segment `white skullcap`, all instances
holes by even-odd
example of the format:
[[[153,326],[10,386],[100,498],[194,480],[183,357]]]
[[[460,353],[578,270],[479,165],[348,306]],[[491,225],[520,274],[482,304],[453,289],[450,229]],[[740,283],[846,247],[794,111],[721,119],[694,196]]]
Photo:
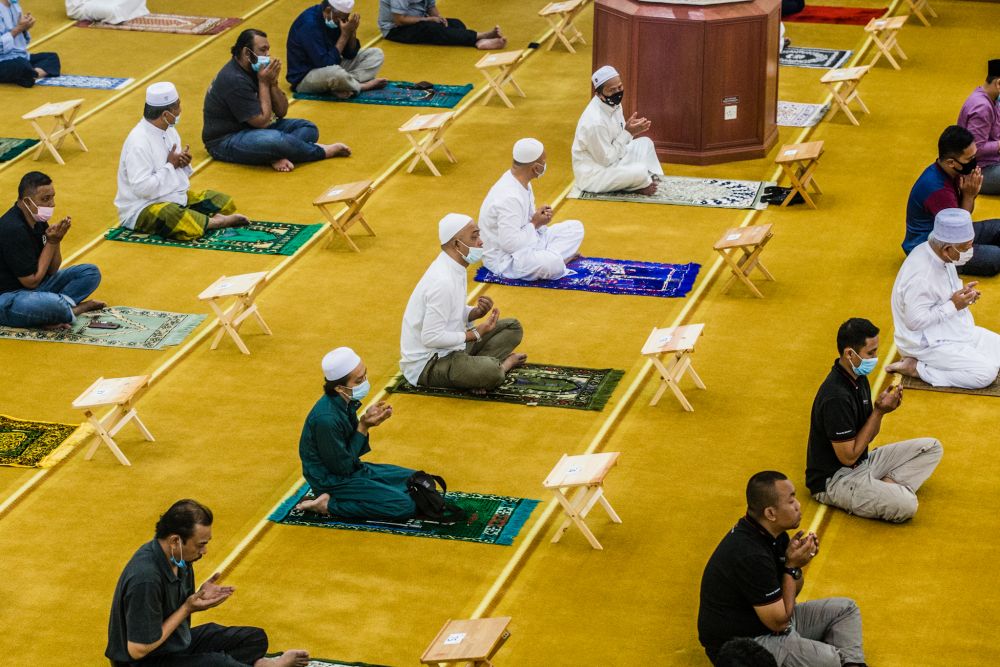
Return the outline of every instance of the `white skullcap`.
[[[350,13],[355,4],[355,0],[328,0],[333,9],[342,13]]]
[[[539,159],[544,151],[543,143],[533,138],[522,138],[515,143],[513,149],[513,160],[522,164],[532,163]]]
[[[328,353],[323,357],[321,365],[326,381],[334,381],[343,378],[350,374],[361,362],[360,357],[350,347],[339,347]]]
[[[147,87],[145,100],[148,105],[156,107],[165,107],[171,105],[179,100],[179,95],[174,85],[169,82],[156,82]]]
[[[593,88],[598,89],[605,83],[614,77],[619,76],[619,72],[613,67],[609,65],[604,65],[593,73],[592,78]]]
[[[448,242],[455,237],[454,236],[474,220],[468,215],[453,213],[449,213],[439,221],[439,240],[442,245]]]
[[[935,217],[933,229],[931,236],[936,240],[943,243],[963,243],[973,240],[974,236],[973,222],[969,212],[961,208],[949,208],[939,211]]]

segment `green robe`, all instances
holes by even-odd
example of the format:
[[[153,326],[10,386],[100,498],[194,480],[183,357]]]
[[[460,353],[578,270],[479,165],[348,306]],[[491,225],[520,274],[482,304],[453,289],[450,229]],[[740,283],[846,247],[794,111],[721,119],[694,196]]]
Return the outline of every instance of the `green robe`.
[[[334,516],[353,519],[397,519],[414,517],[416,510],[413,500],[406,491],[406,481],[413,474],[413,470],[387,464],[371,464],[362,462],[360,457],[370,451],[369,437],[357,431],[359,402],[324,395],[316,403],[306,419],[300,439],[299,451],[304,477],[316,494],[329,493],[328,511]]]

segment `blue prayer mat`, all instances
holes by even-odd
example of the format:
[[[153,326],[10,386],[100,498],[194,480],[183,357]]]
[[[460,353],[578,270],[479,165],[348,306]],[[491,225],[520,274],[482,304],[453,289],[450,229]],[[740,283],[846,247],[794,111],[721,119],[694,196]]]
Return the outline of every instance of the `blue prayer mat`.
[[[475,281],[512,286],[520,286],[660,297],[683,297],[691,290],[700,268],[698,263],[670,264],[590,257],[581,257],[567,265],[571,273],[557,280],[541,280],[533,281],[506,279],[492,273],[484,267],[480,267],[475,276]]]
[[[118,90],[125,87],[134,80],[131,78],[123,78],[77,75],[63,75],[56,77],[47,77],[36,80],[35,85],[55,87],[80,88],[111,90]]]
[[[425,90],[417,89],[412,82],[400,81],[390,81],[385,88],[375,90],[363,91],[351,98],[340,98],[333,95],[323,95],[300,93],[292,94],[297,99],[383,105],[424,107],[453,108],[473,87],[472,83],[463,86],[443,85],[436,85],[431,89]]]

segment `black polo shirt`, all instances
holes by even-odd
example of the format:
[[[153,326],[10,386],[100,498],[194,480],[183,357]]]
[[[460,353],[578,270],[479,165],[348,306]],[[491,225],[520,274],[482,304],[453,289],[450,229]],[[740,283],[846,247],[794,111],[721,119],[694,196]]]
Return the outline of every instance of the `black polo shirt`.
[[[836,360],[830,372],[818,390],[812,407],[807,456],[806,482],[812,494],[826,491],[827,480],[844,466],[837,457],[832,442],[851,440],[856,436],[873,411],[870,385],[866,376],[860,376],[854,379]],[[855,467],[869,457],[867,448],[855,462]]]
[[[233,57],[219,72],[211,83],[206,93],[203,106],[203,128],[202,135],[203,143],[207,146],[227,136],[246,129],[256,129],[246,122],[251,118],[260,114],[262,110],[259,94],[259,86],[257,74],[243,69]]]
[[[138,549],[123,570],[115,590],[110,615],[107,646],[105,656],[116,662],[133,663],[127,649],[127,641],[148,645],[161,639],[163,622],[194,593],[194,573],[190,563],[175,574],[158,541],[154,539]],[[177,628],[150,656],[160,656],[185,650],[191,644],[190,615]]]
[[[33,227],[29,227],[22,212],[15,203],[0,219],[0,294],[18,290],[25,289],[17,278],[34,275],[37,269],[39,257],[46,242],[45,232],[48,227],[47,223],[33,221]]]
[[[772,633],[761,621],[753,607],[769,605],[782,598],[781,584],[789,538],[784,532],[776,538],[749,517],[743,517],[722,540],[707,563],[702,577],[698,621],[699,640],[713,662],[718,649],[727,641],[736,637],[754,637]]]

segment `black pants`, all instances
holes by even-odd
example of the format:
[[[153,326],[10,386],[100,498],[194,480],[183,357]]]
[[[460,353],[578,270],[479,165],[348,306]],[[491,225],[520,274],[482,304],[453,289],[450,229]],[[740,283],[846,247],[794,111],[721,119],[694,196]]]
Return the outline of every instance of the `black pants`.
[[[30,88],[35,85],[36,76],[35,67],[43,70],[50,76],[60,76],[60,61],[57,53],[47,52],[40,53],[30,53],[28,59],[17,58],[0,62],[0,83],[15,83],[21,86]]]
[[[207,623],[191,628],[192,643],[184,653],[178,653],[162,656],[154,656],[131,664],[135,667],[239,667],[252,664],[265,656],[268,646],[268,641],[265,631],[259,628],[237,626],[231,628],[213,623]]]
[[[412,24],[396,27],[390,30],[386,36],[387,40],[408,44],[428,44],[450,46],[475,46],[477,41],[477,32],[466,28],[463,22],[454,18],[447,18],[447,27],[436,21],[422,21]]]
[[[957,268],[959,274],[974,276],[993,276],[1000,273],[1000,218],[974,222],[973,227],[975,231],[974,242],[974,254],[972,259],[964,265]]]

